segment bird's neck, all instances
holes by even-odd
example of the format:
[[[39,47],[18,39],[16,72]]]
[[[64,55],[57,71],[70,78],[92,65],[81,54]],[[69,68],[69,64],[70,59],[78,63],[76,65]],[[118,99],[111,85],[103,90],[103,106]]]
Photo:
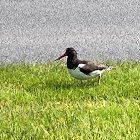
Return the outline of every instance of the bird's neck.
[[[68,57],[67,60],[67,68],[69,69],[73,69],[77,67],[78,65],[77,61],[78,63],[78,59],[76,55],[72,57]]]

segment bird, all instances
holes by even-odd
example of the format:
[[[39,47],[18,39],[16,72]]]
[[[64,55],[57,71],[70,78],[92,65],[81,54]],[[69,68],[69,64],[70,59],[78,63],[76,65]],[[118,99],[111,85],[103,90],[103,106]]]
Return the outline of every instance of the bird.
[[[77,79],[81,80],[81,84],[83,79],[84,80],[85,80],[94,78],[98,76],[98,84],[100,84],[101,79],[101,75],[104,71],[109,70],[111,70],[116,69],[114,67],[110,66],[108,66],[100,64],[96,64],[90,61],[82,60],[80,60],[78,59],[76,50],[74,48],[70,47],[71,48],[66,48],[66,49],[65,53],[56,59],[55,60],[55,61],[59,60],[64,57],[67,56],[67,67],[70,74],[72,76]]]

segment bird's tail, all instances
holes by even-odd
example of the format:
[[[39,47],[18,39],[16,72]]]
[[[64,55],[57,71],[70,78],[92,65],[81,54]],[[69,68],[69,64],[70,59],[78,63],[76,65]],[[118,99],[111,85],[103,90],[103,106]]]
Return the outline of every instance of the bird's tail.
[[[116,68],[112,66],[111,66],[106,69],[107,70],[115,70]]]

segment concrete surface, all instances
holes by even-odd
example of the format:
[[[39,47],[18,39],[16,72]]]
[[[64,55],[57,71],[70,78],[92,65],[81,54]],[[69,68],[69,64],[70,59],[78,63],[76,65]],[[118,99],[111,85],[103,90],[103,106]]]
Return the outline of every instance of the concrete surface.
[[[126,60],[133,60],[137,61],[140,60],[140,0],[0,0],[0,64],[6,63],[31,62],[44,62],[53,60],[64,52],[67,47],[74,47],[79,54],[79,58],[85,59],[102,61],[113,60],[117,61]]]

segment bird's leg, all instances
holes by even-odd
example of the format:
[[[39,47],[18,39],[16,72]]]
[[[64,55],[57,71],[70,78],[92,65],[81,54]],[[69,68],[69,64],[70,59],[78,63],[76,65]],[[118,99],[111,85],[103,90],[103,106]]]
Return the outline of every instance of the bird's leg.
[[[98,84],[100,84],[101,78],[101,73],[98,77]]]
[[[82,79],[81,81],[80,79],[81,87],[83,84]]]

